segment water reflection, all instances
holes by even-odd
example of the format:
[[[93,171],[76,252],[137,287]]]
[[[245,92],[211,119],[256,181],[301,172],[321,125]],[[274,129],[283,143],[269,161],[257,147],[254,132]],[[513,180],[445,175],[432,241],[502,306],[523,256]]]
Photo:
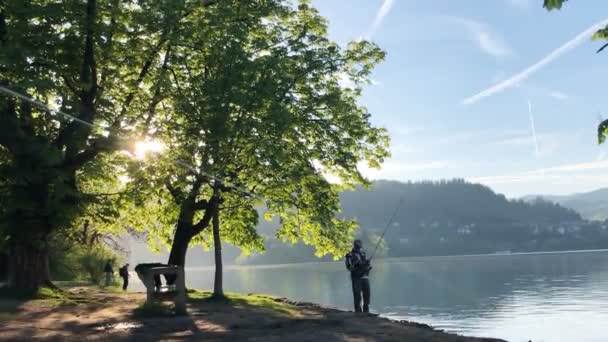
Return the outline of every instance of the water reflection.
[[[372,273],[372,309],[384,315],[423,322],[448,330],[472,335],[501,337],[510,341],[577,341],[608,342],[608,331],[602,327],[608,318],[608,252],[577,253],[408,259],[376,261]],[[349,279],[342,263],[324,263],[267,267],[246,267],[225,270],[226,291],[267,293],[299,300],[311,301],[351,310],[352,302]],[[212,288],[213,271],[189,271],[189,283],[195,287]]]

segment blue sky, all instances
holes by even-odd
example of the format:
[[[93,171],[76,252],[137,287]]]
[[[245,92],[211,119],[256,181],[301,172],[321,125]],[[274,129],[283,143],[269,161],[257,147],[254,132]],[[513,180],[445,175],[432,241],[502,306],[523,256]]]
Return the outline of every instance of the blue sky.
[[[377,67],[373,75],[374,84],[366,89],[362,102],[372,114],[375,124],[388,128],[392,139],[392,156],[380,171],[365,171],[370,178],[405,180],[460,178],[485,184],[511,197],[527,194],[563,194],[586,191],[608,186],[608,146],[597,146],[595,129],[601,117],[608,118],[608,98],[605,84],[608,74],[608,52],[595,54],[601,43],[588,40],[590,28],[608,20],[608,1],[571,1],[560,11],[547,12],[542,7],[542,0],[424,0],[315,0],[314,4],[329,21],[331,38],[341,43],[362,37],[372,39],[388,52],[386,61]]]

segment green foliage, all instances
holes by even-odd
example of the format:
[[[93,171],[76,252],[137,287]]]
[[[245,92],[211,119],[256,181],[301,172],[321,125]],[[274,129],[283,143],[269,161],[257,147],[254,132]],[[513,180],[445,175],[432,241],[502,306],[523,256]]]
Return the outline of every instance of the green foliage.
[[[598,144],[603,144],[605,141],[608,134],[608,120],[604,120],[598,127]]]
[[[560,10],[562,6],[567,0],[544,0],[544,6],[548,11],[555,9]],[[599,30],[592,36],[592,40],[608,40],[608,25],[604,28]],[[608,42],[601,47],[597,51],[597,53],[601,52],[608,47]]]
[[[339,211],[338,190],[366,182],[357,169],[360,162],[377,168],[388,155],[388,136],[386,130],[371,126],[369,112],[356,103],[374,66],[384,58],[384,52],[368,41],[352,42],[345,49],[327,38],[327,22],[307,1],[294,8],[279,1],[253,2],[225,1],[192,14],[184,20],[184,44],[174,47],[168,66],[171,70],[172,116],[155,132],[171,152],[130,170],[134,185],[142,189],[140,210],[152,213],[155,219],[146,223],[155,235],[171,241],[178,222],[192,233],[192,244],[207,245],[208,236],[198,234],[204,230],[213,198],[220,198],[222,238],[248,251],[263,250],[263,240],[254,228],[259,218],[253,208],[262,203],[268,208],[267,216],[279,216],[282,226],[276,236],[286,242],[300,241],[315,246],[318,255],[333,254],[341,257],[348,248],[356,227],[355,222],[336,218]],[[327,173],[341,178],[342,185],[332,185],[324,178]],[[340,85],[345,77],[355,85],[348,89]],[[208,175],[222,178],[221,182]]]
[[[548,10],[557,9],[561,9],[563,3],[568,0],[545,0],[544,5]],[[598,127],[598,143],[601,144],[605,141],[605,136],[607,131],[608,121],[603,121]],[[592,36],[592,40],[608,40],[608,25],[604,28],[599,30]],[[598,54],[608,47],[608,42],[601,47],[597,51]]]
[[[117,258],[113,252],[102,246],[98,246],[91,249],[89,249],[83,252],[78,256],[77,261],[84,272],[88,277],[89,281],[94,284],[99,284],[104,276],[103,267],[108,260],[111,260],[116,273],[119,265]]]
[[[140,1],[136,3],[113,0],[59,2],[47,0],[5,0],[0,10],[0,83],[53,108],[75,116],[91,126],[5,96],[0,99],[0,240],[38,248],[62,239],[80,239],[85,221],[91,223],[97,234],[118,234],[127,229],[148,230],[150,239],[170,245],[179,224],[186,225],[193,243],[205,244],[205,221],[220,205],[222,237],[247,252],[264,249],[264,240],[255,228],[259,218],[255,208],[263,202],[270,216],[278,216],[283,224],[276,236],[285,242],[301,241],[316,248],[317,255],[342,255],[348,249],[357,224],[335,216],[339,211],[338,190],[367,182],[357,169],[361,162],[377,168],[388,155],[388,131],[372,126],[368,110],[357,103],[364,85],[369,83],[373,67],[386,56],[375,44],[361,40],[343,47],[328,39],[328,23],[307,0],[296,5],[280,0],[248,1]],[[133,161],[116,151],[133,149],[135,140],[152,137],[163,142],[169,152],[143,161]],[[97,279],[92,269],[99,252],[94,251],[78,260],[85,263],[91,278]],[[324,177],[329,174],[339,177],[342,185],[332,185]],[[120,178],[127,172],[131,179],[128,183]],[[345,87],[340,81],[347,79],[353,86]]]
[[[32,292],[32,289],[19,289],[4,287],[0,287],[0,297],[24,300],[42,300],[51,301],[59,303],[65,302],[69,300],[69,296],[65,292],[60,289],[56,288],[42,287]]]
[[[561,9],[562,5],[568,0],[544,0],[544,7],[548,10],[559,9],[557,10]]]
[[[67,249],[57,250],[52,253],[50,265],[52,278],[55,280],[69,281],[76,280],[85,280],[96,285],[101,284],[104,276],[103,269],[107,261],[111,260],[115,273],[117,271],[121,261],[119,257],[115,252],[104,246],[98,245],[92,247],[84,246],[71,246]]]
[[[0,7],[0,84],[32,98],[52,108],[77,117],[78,122],[55,112],[51,113],[5,94],[0,95],[0,234],[0,242],[24,246],[28,249],[47,247],[47,242],[61,235],[71,236],[86,216],[97,224],[98,230],[103,226],[113,232],[122,227],[116,221],[123,201],[108,193],[124,191],[116,178],[124,171],[124,157],[110,152],[131,148],[131,139],[147,134],[155,122],[155,108],[164,98],[162,90],[166,72],[159,57],[168,50],[168,42],[177,36],[175,29],[183,10],[183,1],[142,2],[138,3],[110,0],[58,2],[46,0],[5,0]]]
[[[379,258],[387,257],[389,252],[389,247],[385,239],[376,233],[372,232],[368,230],[361,230],[360,238],[367,251],[368,257],[372,257]],[[373,255],[375,247],[378,246],[375,255]]]

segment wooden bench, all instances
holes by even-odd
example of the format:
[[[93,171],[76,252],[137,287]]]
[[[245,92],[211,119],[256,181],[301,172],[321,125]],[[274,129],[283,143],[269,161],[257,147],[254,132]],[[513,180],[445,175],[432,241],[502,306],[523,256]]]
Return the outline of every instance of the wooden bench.
[[[175,304],[175,309],[177,314],[186,314],[186,294],[184,269],[182,267],[174,266],[165,266],[161,267],[153,267],[145,268],[142,274],[138,273],[138,276],[142,281],[146,287],[147,293],[146,302],[150,303],[156,300],[163,300],[172,297]],[[175,275],[176,277],[174,285],[161,286],[160,288],[156,289],[154,277],[161,275]]]

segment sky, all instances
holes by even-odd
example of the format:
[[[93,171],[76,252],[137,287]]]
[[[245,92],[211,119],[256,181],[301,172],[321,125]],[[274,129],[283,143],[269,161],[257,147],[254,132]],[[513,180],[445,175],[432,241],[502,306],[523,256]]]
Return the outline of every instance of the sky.
[[[532,194],[567,194],[588,191],[608,186],[608,145],[597,145],[597,126],[602,118],[608,118],[608,98],[605,84],[608,74],[608,52],[595,54],[602,43],[590,41],[589,36],[599,25],[608,23],[608,1],[570,1],[559,11],[547,12],[542,6],[542,0],[424,0],[316,0],[312,3],[329,22],[331,38],[341,44],[363,38],[372,40],[387,52],[387,59],[372,74],[373,85],[366,87],[361,103],[371,112],[374,124],[388,129],[391,137],[391,156],[380,171],[364,169],[364,174],[372,179],[417,180],[433,180],[459,178],[486,185],[510,197]]]

